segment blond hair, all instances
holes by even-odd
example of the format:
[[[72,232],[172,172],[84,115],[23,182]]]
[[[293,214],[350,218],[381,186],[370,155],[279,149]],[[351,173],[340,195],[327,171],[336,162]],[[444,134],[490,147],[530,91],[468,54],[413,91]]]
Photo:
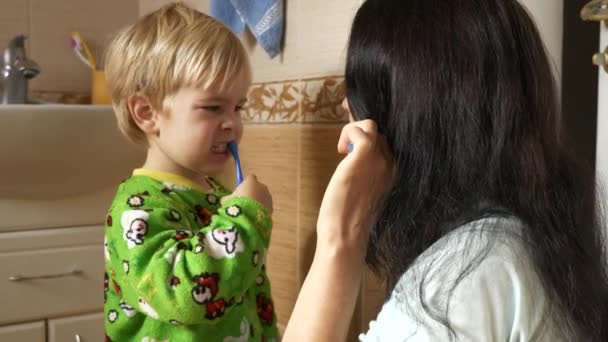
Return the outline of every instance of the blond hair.
[[[247,53],[240,41],[229,29],[215,19],[179,3],[171,3],[150,14],[143,17],[134,24],[121,30],[109,44],[105,58],[105,73],[119,127],[123,134],[136,144],[147,144],[145,135],[133,120],[128,105],[128,98],[135,94],[143,95],[148,99],[155,110],[164,111],[163,101],[183,87],[202,87],[219,86],[219,89],[224,89],[229,80],[237,76],[242,70],[246,71],[250,80],[250,67]]]

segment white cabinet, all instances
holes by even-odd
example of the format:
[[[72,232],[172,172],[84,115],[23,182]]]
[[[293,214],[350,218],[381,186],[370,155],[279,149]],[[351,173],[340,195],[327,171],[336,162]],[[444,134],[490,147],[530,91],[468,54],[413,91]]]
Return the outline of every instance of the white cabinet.
[[[0,310],[0,325],[13,321],[24,321],[60,315],[70,315],[75,313],[96,311],[102,309],[103,301],[103,246],[100,241],[100,246],[75,247],[43,250],[28,252],[4,253],[0,254],[0,262],[3,266],[0,270],[0,291],[5,297],[3,305],[12,309],[8,310]]]
[[[30,341],[34,342],[61,341],[103,341],[103,282],[104,266],[103,243],[104,226],[87,226],[70,228],[7,232],[0,234],[0,289],[3,307],[8,309],[0,311],[0,341]],[[42,322],[22,324],[38,320]]]
[[[103,310],[104,270],[103,239],[105,215],[120,181],[130,175],[132,169],[142,164],[145,152],[126,142],[119,132],[111,106],[45,104],[41,105],[0,105],[0,157],[2,168],[0,180],[0,284],[0,342],[75,341],[77,333],[82,341],[102,341],[103,321],[100,314]]]
[[[67,341],[78,342],[94,342],[102,341],[105,336],[103,326],[103,313],[97,313],[99,314],[80,315],[80,316],[57,319],[52,319],[48,321],[48,342],[63,342]]]
[[[0,327],[0,341],[7,342],[17,341],[30,342],[46,342],[45,324],[43,320],[38,322],[6,326]]]

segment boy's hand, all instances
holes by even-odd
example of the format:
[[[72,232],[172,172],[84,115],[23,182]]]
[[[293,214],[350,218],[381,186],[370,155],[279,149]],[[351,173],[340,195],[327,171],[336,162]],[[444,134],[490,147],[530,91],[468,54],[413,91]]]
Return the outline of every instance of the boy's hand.
[[[251,175],[246,177],[242,183],[238,186],[231,195],[222,198],[222,203],[227,200],[233,197],[245,197],[250,198],[255,200],[261,204],[272,213],[273,211],[273,204],[272,197],[267,186],[263,184],[258,181],[256,175]]]

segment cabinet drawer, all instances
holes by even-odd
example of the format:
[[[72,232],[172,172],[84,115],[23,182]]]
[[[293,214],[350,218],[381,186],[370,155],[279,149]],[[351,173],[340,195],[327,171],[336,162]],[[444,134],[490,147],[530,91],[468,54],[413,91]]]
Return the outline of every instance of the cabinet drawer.
[[[8,342],[11,341],[44,342],[46,341],[45,329],[45,325],[43,321],[37,322],[23,324],[12,325],[0,327],[0,341],[4,341]]]
[[[104,318],[103,313],[97,313],[95,314],[83,315],[58,319],[52,319],[48,321],[48,342],[82,342],[103,341],[105,336],[104,331]]]
[[[104,226],[83,226],[76,227],[53,229],[47,229],[24,231],[4,232],[0,233],[0,254],[11,252],[22,252],[46,249],[55,249],[67,247],[90,246],[95,245],[99,246],[103,244],[104,238]]]
[[[0,310],[0,324],[38,319],[42,318],[71,315],[86,312],[100,311],[103,306],[103,276],[104,270],[103,245],[52,249],[21,252],[0,253],[0,291],[4,308],[11,308],[7,310]]]

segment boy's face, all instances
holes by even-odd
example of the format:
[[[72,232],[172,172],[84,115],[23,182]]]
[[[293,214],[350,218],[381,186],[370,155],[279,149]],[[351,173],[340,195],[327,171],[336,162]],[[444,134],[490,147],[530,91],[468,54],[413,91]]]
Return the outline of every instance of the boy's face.
[[[246,101],[246,96],[250,84],[245,72],[241,72],[223,91],[219,92],[216,86],[208,89],[196,88],[183,88],[173,95],[165,100],[165,107],[169,111],[159,116],[156,145],[168,159],[175,163],[175,167],[184,171],[214,176],[223,171],[226,163],[231,157],[230,153],[227,149],[227,143],[232,140],[239,142],[242,136],[241,110]]]

